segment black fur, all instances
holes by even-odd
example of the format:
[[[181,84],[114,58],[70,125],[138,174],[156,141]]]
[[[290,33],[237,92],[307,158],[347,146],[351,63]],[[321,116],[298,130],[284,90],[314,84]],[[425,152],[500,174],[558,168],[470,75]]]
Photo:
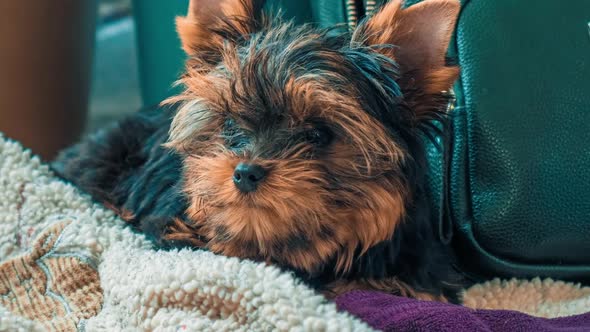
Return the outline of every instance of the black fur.
[[[395,276],[417,290],[437,294],[441,292],[451,300],[455,300],[460,281],[452,271],[449,250],[436,237],[433,218],[425,193],[426,154],[420,133],[415,126],[412,111],[404,106],[400,89],[395,80],[398,76],[396,62],[366,48],[344,48],[349,36],[334,36],[327,31],[321,35],[325,40],[310,45],[322,46],[322,53],[329,49],[337,49],[343,62],[333,63],[325,60],[312,49],[300,50],[301,54],[291,54],[293,58],[284,60],[298,63],[300,70],[309,70],[306,65],[328,72],[334,71],[355,80],[355,85],[365,98],[359,102],[369,114],[384,124],[395,140],[410,153],[400,175],[412,189],[413,198],[406,208],[407,217],[396,230],[392,238],[373,247],[366,253],[355,260],[352,270],[345,275],[334,276],[334,262],[325,265],[319,273],[312,275],[299,271],[293,271],[317,288],[338,278],[350,279]],[[161,145],[167,141],[174,110],[154,109],[139,112],[108,128],[103,130],[63,152],[52,165],[57,174],[89,193],[97,201],[131,213],[130,224],[146,234],[160,247],[166,248],[185,245],[181,243],[170,243],[161,239],[165,228],[175,219],[184,220],[187,200],[182,191],[182,157]],[[306,247],[310,241],[303,237],[290,239],[292,247]],[[432,126],[426,120],[422,133],[433,136]],[[433,110],[433,120],[442,120],[440,110]],[[226,236],[224,228],[216,231],[220,239]],[[277,44],[275,52],[282,52],[283,45]],[[265,87],[257,87],[256,91],[266,91]],[[267,109],[263,101],[259,109]],[[328,228],[323,236],[330,237]]]
[[[182,193],[182,162],[180,156],[172,151],[161,146],[167,140],[170,123],[170,113],[160,109],[152,109],[138,112],[115,124],[99,131],[82,142],[63,151],[51,165],[53,169],[58,175],[74,184],[91,195],[98,202],[114,206],[119,210],[131,212],[133,217],[129,222],[160,246],[167,247],[171,244],[162,241],[161,237],[165,227],[174,218],[183,219],[187,204]]]
[[[83,142],[64,151],[51,165],[57,174],[89,193],[97,202],[106,203],[133,213],[133,218],[130,222],[136,229],[146,234],[159,248],[184,247],[184,243],[172,243],[161,240],[164,229],[175,218],[183,219],[187,204],[182,192],[181,159],[179,155],[161,146],[167,139],[170,122],[170,114],[159,109],[139,112],[106,129],[101,130]],[[421,160],[419,165],[406,166],[406,175],[411,183],[417,184],[416,201],[409,207],[408,220],[403,221],[391,240],[375,246],[357,260],[349,274],[338,276],[346,279],[365,278],[376,278],[394,275],[417,290],[428,292],[443,290],[445,297],[458,302],[457,293],[462,283],[452,269],[448,249],[436,239],[430,210],[423,191],[425,160]],[[299,271],[293,271],[317,289],[334,280],[333,263],[325,266],[321,273],[311,276]],[[305,245],[305,239],[293,239],[293,245]],[[422,144],[418,141],[414,141],[417,146]]]

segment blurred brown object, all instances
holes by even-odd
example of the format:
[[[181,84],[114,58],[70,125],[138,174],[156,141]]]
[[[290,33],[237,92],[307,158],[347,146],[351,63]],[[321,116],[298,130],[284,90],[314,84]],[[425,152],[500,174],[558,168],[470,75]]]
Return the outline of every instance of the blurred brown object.
[[[49,1],[27,0],[0,0],[0,11],[2,18],[0,22],[0,131],[10,138],[18,140],[45,159],[50,159],[62,148],[74,142],[83,130],[87,112],[96,16],[96,0],[57,0]]]

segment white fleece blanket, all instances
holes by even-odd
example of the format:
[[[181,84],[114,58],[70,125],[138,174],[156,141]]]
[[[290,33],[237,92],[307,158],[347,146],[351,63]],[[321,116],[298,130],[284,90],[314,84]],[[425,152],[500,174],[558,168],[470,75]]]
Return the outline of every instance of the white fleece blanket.
[[[173,331],[371,331],[367,325],[346,313],[338,312],[336,306],[299,282],[291,275],[260,263],[219,256],[203,251],[158,251],[151,248],[150,243],[139,234],[133,232],[111,212],[96,204],[73,187],[54,178],[49,169],[18,144],[0,136],[0,331],[31,331],[40,330],[132,331],[139,330]],[[470,288],[465,294],[465,305],[475,308],[498,308],[520,310],[537,316],[554,317],[583,313],[590,308],[590,289],[577,285],[549,280],[505,281],[497,280]]]

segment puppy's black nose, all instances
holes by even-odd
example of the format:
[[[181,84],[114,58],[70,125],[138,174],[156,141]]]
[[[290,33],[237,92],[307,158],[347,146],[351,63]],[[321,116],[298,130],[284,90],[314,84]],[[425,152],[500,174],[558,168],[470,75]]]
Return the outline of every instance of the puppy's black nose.
[[[265,178],[267,172],[264,168],[257,164],[253,164],[239,163],[234,170],[233,181],[238,189],[243,192],[247,193],[255,191],[260,182]]]

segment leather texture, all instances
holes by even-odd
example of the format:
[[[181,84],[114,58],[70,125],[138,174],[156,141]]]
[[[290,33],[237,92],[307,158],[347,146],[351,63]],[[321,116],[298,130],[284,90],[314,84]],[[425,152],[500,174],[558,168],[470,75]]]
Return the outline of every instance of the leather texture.
[[[452,139],[446,172],[445,209],[441,221],[445,226],[452,222],[455,227],[455,242],[461,265],[479,277],[527,277],[540,276],[590,282],[590,39],[588,28],[590,17],[590,0],[549,1],[520,0],[464,0],[457,28],[454,52],[462,69],[461,78],[457,85],[457,106],[454,112]]]

